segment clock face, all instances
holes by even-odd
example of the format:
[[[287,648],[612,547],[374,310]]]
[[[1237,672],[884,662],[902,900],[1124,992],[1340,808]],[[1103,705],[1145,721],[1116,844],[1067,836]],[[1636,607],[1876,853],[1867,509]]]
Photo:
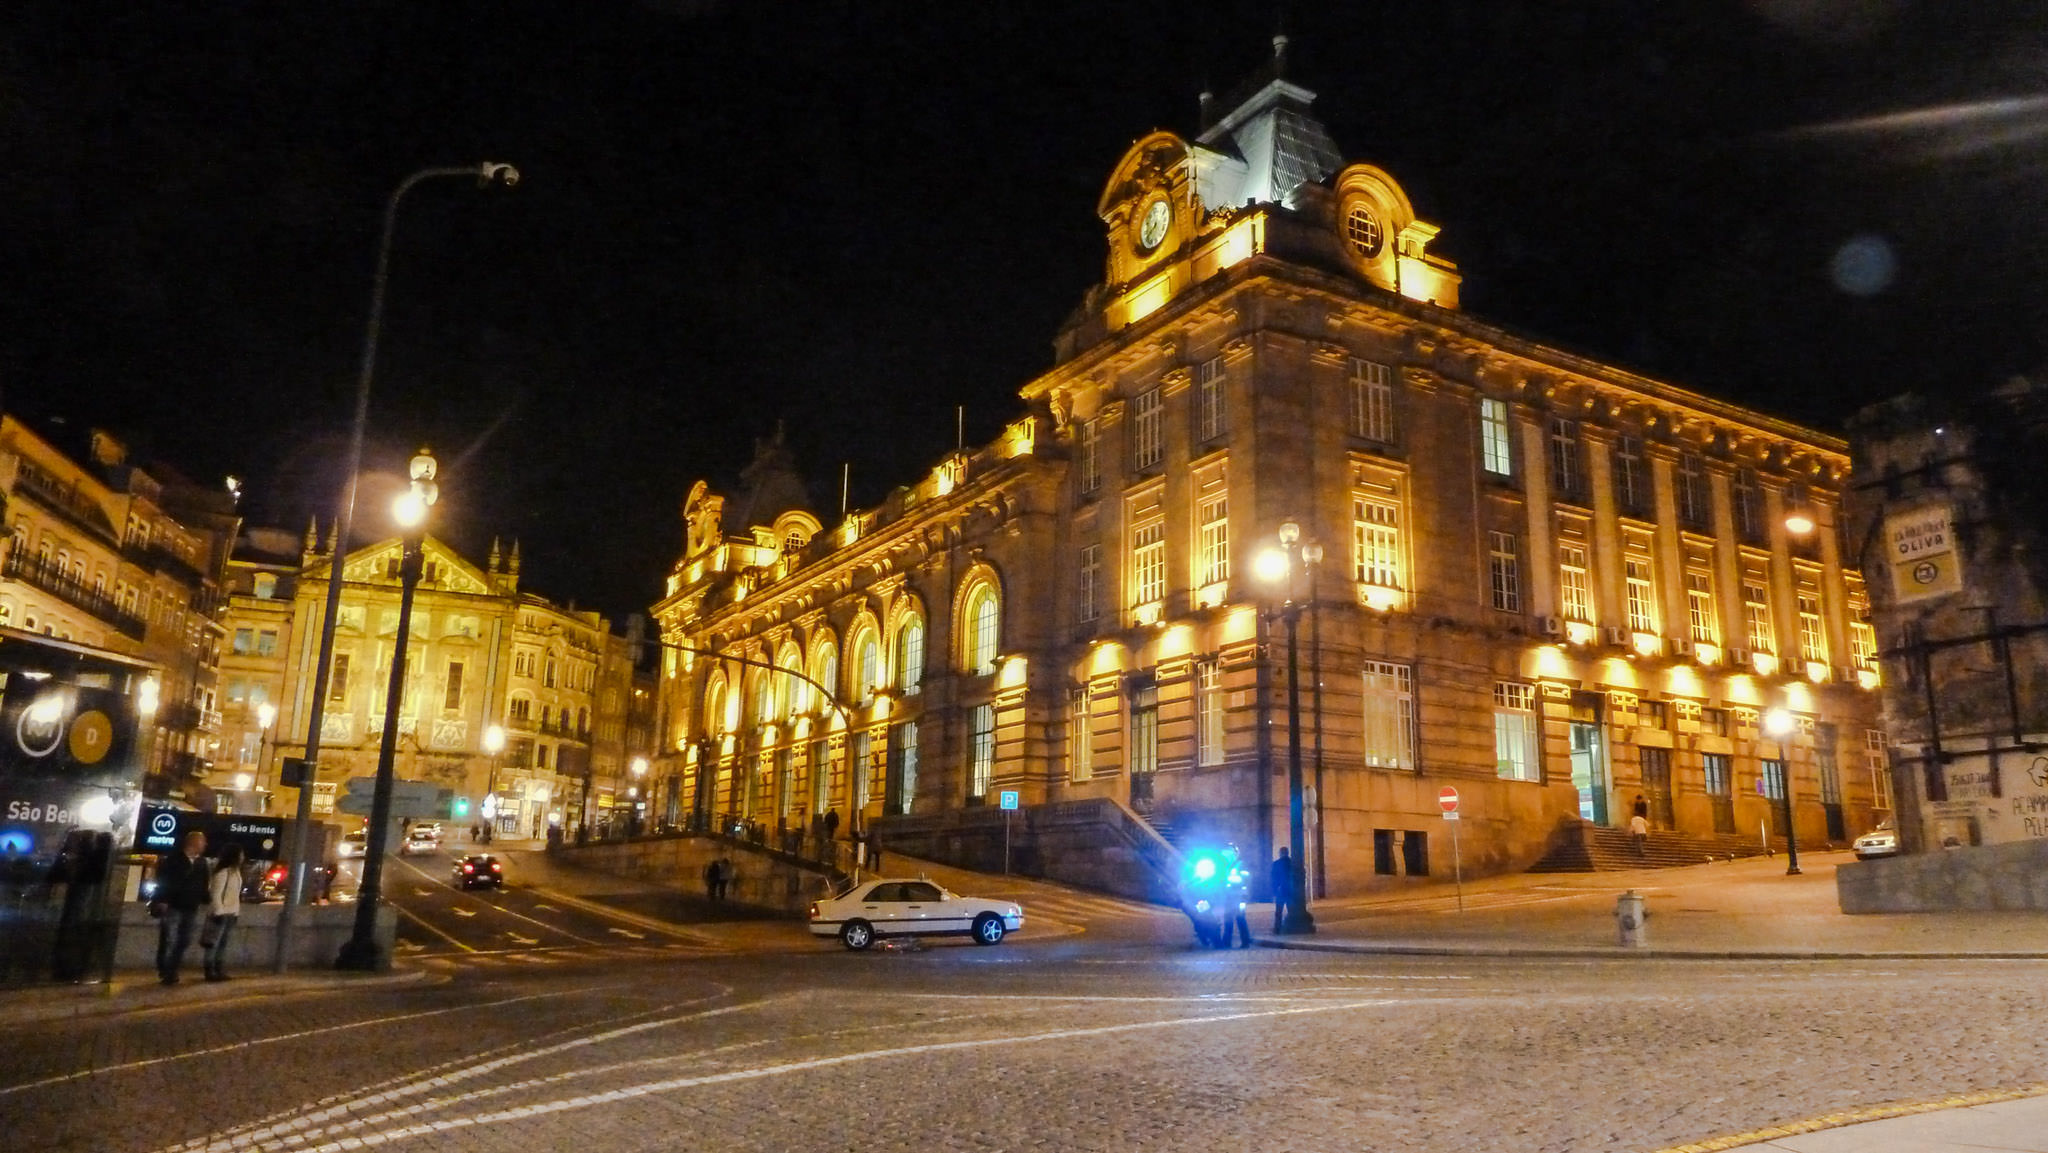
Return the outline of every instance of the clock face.
[[[1164,198],[1153,200],[1147,208],[1139,226],[1138,239],[1142,249],[1148,251],[1157,248],[1166,236],[1171,218],[1170,207]]]

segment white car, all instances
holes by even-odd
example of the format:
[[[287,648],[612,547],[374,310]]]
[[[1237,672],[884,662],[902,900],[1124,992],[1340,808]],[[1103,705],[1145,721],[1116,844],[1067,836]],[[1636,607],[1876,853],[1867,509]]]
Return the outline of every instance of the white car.
[[[968,935],[979,945],[994,945],[1023,926],[1022,907],[1012,902],[962,896],[923,879],[885,879],[859,883],[841,895],[812,903],[809,916],[810,932],[815,936],[836,937],[850,950],[866,949],[878,937],[938,935]]]
[[[344,836],[339,843],[337,850],[338,857],[342,859],[360,858],[366,854],[368,837],[367,831],[359,830]]]
[[[411,855],[437,852],[440,846],[440,840],[438,829],[431,830],[415,828],[409,832],[400,849],[401,855]]]
[[[1855,839],[1852,846],[1857,859],[1864,860],[1897,855],[1899,849],[1896,828],[1891,820],[1887,819],[1874,830]]]

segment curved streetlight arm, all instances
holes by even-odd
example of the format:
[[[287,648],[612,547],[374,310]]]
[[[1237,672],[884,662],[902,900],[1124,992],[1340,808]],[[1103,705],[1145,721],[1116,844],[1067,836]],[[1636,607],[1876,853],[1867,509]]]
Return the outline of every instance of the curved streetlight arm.
[[[516,169],[506,163],[486,162],[468,166],[438,166],[421,169],[406,177],[389,196],[383,218],[345,468],[345,484],[337,518],[307,730],[304,757],[308,775],[316,774],[330,680],[336,627],[344,575],[344,561],[352,528],[368,415],[370,391],[376,360],[397,211],[407,191],[429,179],[473,175],[483,187],[495,182],[514,187],[520,178]],[[274,968],[278,973],[286,969],[294,909],[304,901],[308,868],[306,834],[312,818],[313,782],[308,778],[299,787],[294,833],[290,840],[288,893],[279,913]]]

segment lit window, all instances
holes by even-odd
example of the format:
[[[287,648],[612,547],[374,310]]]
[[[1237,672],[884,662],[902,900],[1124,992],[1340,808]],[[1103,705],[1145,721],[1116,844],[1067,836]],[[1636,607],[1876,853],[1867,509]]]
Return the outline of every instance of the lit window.
[[[968,645],[963,657],[968,670],[983,675],[993,673],[1000,643],[1000,605],[996,590],[985,583],[978,586],[968,599],[965,615]]]
[[[856,651],[857,699],[864,701],[871,699],[882,684],[880,647],[872,629],[862,632]]]
[[[1807,662],[1826,662],[1828,658],[1827,645],[1823,629],[1821,602],[1819,591],[1803,587],[1798,594],[1797,599],[1800,633],[1801,659]]]
[[[1629,556],[1625,563],[1628,623],[1631,631],[1639,633],[1656,633],[1658,629],[1658,615],[1656,610],[1652,563],[1647,556]]]
[[[1411,665],[1367,660],[1362,673],[1363,701],[1362,735],[1364,763],[1369,767],[1411,769],[1415,767],[1415,717]]]
[[[1224,759],[1225,711],[1222,687],[1222,669],[1220,661],[1212,658],[1198,663],[1195,668],[1197,765],[1210,766],[1222,764]]]
[[[1142,470],[1157,465],[1163,458],[1164,447],[1163,394],[1157,386],[1135,397],[1133,427],[1133,466]]]
[[[1156,683],[1146,680],[1134,684],[1131,695],[1129,770],[1135,776],[1154,773],[1158,768],[1159,736],[1158,693]]]
[[[1491,603],[1495,610],[1507,612],[1520,612],[1518,539],[1511,533],[1489,532],[1489,568]]]
[[[1588,569],[1587,551],[1582,545],[1560,544],[1560,581],[1562,614],[1568,620],[1590,623],[1594,620],[1594,608]]]
[[[1227,430],[1224,364],[1220,356],[1203,361],[1196,369],[1196,440],[1206,442],[1220,438]]]
[[[1742,588],[1744,607],[1746,642],[1751,650],[1761,653],[1775,653],[1774,635],[1766,585],[1760,572],[1745,576]]]
[[[1494,691],[1497,776],[1505,780],[1536,782],[1540,780],[1538,729],[1533,685],[1506,681],[1496,683]]]
[[[1686,579],[1690,638],[1696,643],[1717,644],[1719,636],[1711,572],[1706,566],[1707,558],[1695,558],[1695,564],[1687,568]]]
[[[1068,704],[1068,755],[1070,780],[1077,782],[1088,781],[1092,776],[1092,716],[1086,686],[1072,690]]]
[[[976,706],[972,709],[969,749],[970,756],[968,794],[970,798],[983,798],[987,796],[991,785],[995,755],[995,715],[993,705],[984,703]]]
[[[1366,585],[1385,588],[1400,588],[1400,537],[1398,525],[1399,509],[1393,502],[1367,496],[1354,496],[1353,567],[1354,580]]]
[[[1078,569],[1077,620],[1083,624],[1095,622],[1100,618],[1103,600],[1101,582],[1101,547],[1098,543],[1081,547]]]
[[[1480,424],[1483,467],[1487,473],[1501,477],[1513,476],[1511,445],[1507,404],[1503,401],[1492,398],[1482,398],[1480,402]]]
[[[1345,223],[1345,240],[1350,249],[1361,258],[1372,259],[1379,255],[1384,243],[1384,233],[1381,225],[1369,206],[1363,203],[1356,203],[1348,210]]]
[[[1134,583],[1137,604],[1148,604],[1163,599],[1166,591],[1166,565],[1164,547],[1164,523],[1156,521],[1134,531],[1132,556]]]
[[[1202,501],[1199,508],[1201,574],[1198,584],[1208,584],[1228,580],[1230,576],[1228,509],[1227,494]]]
[[[1350,431],[1354,437],[1388,444],[1394,440],[1395,426],[1393,372],[1391,366],[1377,362],[1355,358],[1350,361],[1349,404]]]
[[[919,693],[925,657],[924,628],[921,620],[913,617],[902,624],[898,631],[895,656],[896,662],[897,686],[905,695]]]

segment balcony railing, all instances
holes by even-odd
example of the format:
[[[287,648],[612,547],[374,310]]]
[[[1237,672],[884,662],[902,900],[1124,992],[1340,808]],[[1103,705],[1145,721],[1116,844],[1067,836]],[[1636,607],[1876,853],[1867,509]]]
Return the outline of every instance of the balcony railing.
[[[147,622],[141,617],[123,610],[113,597],[92,588],[54,563],[11,550],[4,564],[0,566],[0,577],[17,580],[52,594],[114,627],[125,635],[140,641],[146,632]]]
[[[116,539],[113,525],[97,502],[74,486],[66,486],[42,471],[23,462],[15,477],[16,492],[26,492],[43,504],[89,532],[111,543]]]

